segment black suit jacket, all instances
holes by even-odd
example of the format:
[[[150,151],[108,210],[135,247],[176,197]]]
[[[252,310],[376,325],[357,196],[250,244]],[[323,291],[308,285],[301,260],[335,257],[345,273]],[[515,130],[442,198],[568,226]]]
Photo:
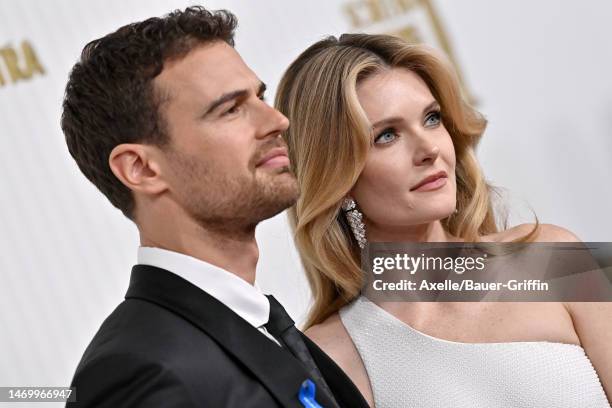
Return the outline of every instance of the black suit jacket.
[[[215,298],[178,276],[160,268],[136,264],[133,268],[129,288],[124,300],[104,322],[85,352],[78,366],[71,386],[75,387],[76,403],[68,403],[67,407],[214,407],[303,407],[297,398],[300,386],[308,375],[302,364],[288,350],[277,345]],[[353,383],[329,357],[304,335],[305,342],[340,406],[355,408],[368,406]],[[316,399],[323,407],[331,406],[326,395],[318,387]]]

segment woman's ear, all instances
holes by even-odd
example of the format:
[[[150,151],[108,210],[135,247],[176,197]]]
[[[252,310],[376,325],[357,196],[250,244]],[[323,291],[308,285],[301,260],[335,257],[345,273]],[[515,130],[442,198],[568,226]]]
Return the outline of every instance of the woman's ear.
[[[162,176],[161,169],[156,156],[152,150],[156,147],[140,144],[120,144],[113,149],[109,156],[109,165],[114,175],[127,187],[134,192],[150,195],[156,195],[168,188],[166,181]]]

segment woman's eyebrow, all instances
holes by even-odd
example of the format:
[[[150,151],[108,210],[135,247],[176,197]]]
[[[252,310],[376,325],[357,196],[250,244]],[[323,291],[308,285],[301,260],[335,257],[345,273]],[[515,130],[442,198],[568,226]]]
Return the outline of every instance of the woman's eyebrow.
[[[439,103],[435,100],[434,100],[426,106],[423,110],[423,115],[424,115],[430,112],[431,110],[438,109],[440,108]]]
[[[404,118],[397,116],[393,116],[391,117],[385,118],[376,122],[376,123],[372,125],[372,129],[374,129],[404,121]],[[432,110],[440,108],[439,103],[435,100],[431,101],[423,110],[423,116],[430,112]]]
[[[405,119],[399,116],[393,116],[391,117],[385,118],[379,121],[372,125],[372,129],[374,129],[401,122]]]

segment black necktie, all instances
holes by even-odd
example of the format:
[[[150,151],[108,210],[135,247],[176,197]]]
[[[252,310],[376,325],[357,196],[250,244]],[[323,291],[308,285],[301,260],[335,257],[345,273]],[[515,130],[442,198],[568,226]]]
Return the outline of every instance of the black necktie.
[[[282,344],[288,348],[294,356],[301,361],[316,384],[320,388],[325,392],[337,407],[337,403],[334,398],[332,393],[320,372],[309,351],[302,339],[301,334],[294,325],[294,322],[280,303],[271,295],[267,295],[270,305],[270,314],[268,323],[264,325],[270,334],[271,334]]]

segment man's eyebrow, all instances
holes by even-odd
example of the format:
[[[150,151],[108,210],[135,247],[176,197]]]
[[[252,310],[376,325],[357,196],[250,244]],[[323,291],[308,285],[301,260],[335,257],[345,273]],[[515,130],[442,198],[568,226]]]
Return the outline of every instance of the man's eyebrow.
[[[203,116],[208,115],[220,106],[227,102],[232,100],[246,97],[248,95],[249,91],[245,89],[230,92],[222,95],[211,103],[206,111]],[[258,96],[262,95],[266,91],[266,84],[260,81],[258,92]]]

